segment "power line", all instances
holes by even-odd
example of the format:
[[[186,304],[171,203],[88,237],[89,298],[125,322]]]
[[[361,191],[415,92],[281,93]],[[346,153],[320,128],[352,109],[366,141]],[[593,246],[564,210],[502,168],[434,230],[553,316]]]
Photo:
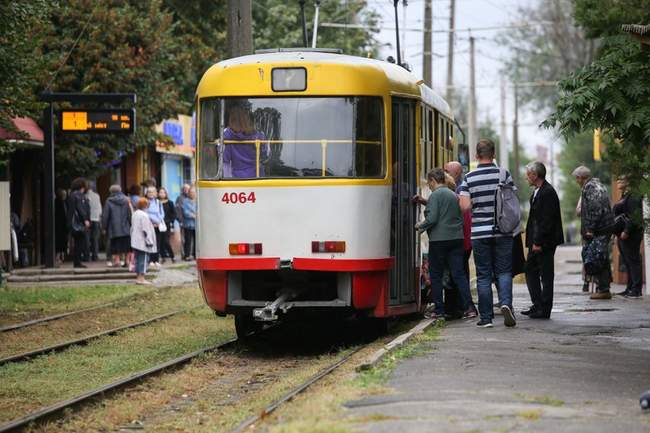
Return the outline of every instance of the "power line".
[[[498,30],[502,30],[522,28],[532,27],[540,25],[553,25],[553,23],[548,21],[542,21],[538,22],[534,22],[501,26],[494,26],[470,28],[442,30],[433,30],[432,33],[469,32],[489,31]],[[395,27],[389,27],[375,28],[361,24],[349,24],[325,22],[320,24],[322,27],[337,28],[342,28],[346,29],[348,28],[374,30],[376,31],[391,30],[395,30]],[[411,32],[423,32],[424,30],[420,28],[403,28],[399,30]]]
[[[99,6],[102,2],[98,2],[90,15],[84,26],[74,42],[72,46],[61,63],[59,65],[57,69],[46,87],[46,91],[49,91],[53,83],[61,69],[66,63],[71,54],[84,34],[88,26]]]

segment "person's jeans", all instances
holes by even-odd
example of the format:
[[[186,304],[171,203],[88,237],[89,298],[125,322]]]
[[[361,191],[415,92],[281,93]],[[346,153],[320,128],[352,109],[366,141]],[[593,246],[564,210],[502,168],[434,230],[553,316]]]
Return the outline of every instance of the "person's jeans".
[[[100,222],[95,221],[91,221],[89,233],[89,238],[90,244],[89,246],[90,250],[91,260],[95,261],[98,260],[99,247],[100,233],[101,232],[100,227]]]
[[[83,254],[86,244],[86,232],[73,232],[72,235],[74,242],[74,248],[73,253],[74,251],[73,260],[74,266],[80,266],[82,263]]]
[[[148,253],[144,251],[138,250],[134,250],[135,254],[136,263],[135,270],[138,275],[142,275],[146,274],[148,259]]]
[[[158,227],[154,228],[156,239],[157,252],[153,253],[150,254],[151,261],[154,263],[158,263],[160,260],[160,249],[158,249],[158,248],[160,244],[161,233],[159,231]]]
[[[174,259],[174,253],[171,247],[170,242],[170,233],[169,228],[167,231],[158,233],[160,234],[158,241],[158,249],[159,253],[162,258],[169,258]],[[173,223],[169,223],[167,227],[171,227]]]
[[[619,250],[627,271],[628,275],[627,289],[632,293],[637,294],[641,294],[643,285],[642,276],[642,263],[640,251],[640,245],[642,240],[642,236],[635,236],[624,240],[619,239],[618,244]]]
[[[456,240],[438,241],[429,242],[429,271],[431,280],[432,296],[432,302],[435,303],[435,313],[439,315],[444,315],[443,288],[442,280],[444,269],[449,266],[452,279],[458,288],[461,298],[463,311],[467,311],[472,305],[472,301],[469,286],[468,278],[465,272],[464,263],[464,256],[463,239]]]
[[[482,320],[492,320],[493,316],[493,300],[492,283],[495,276],[499,301],[502,305],[506,305],[512,308],[512,255],[513,241],[512,237],[504,236],[505,237],[488,238],[472,240],[472,244],[475,264],[477,275],[477,287],[479,302],[479,313]]]
[[[195,229],[184,228],[184,258],[189,258],[191,254],[195,259],[196,257],[195,232]]]

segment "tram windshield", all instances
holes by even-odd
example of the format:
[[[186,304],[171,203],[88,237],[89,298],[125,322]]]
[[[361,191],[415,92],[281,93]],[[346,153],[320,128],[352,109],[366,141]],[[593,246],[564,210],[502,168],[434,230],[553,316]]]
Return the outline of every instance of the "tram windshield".
[[[211,180],[222,179],[286,178],[308,177],[313,178],[379,178],[384,176],[385,170],[382,98],[377,97],[289,97],[285,98],[214,98],[201,100],[200,147],[199,175],[201,179]]]

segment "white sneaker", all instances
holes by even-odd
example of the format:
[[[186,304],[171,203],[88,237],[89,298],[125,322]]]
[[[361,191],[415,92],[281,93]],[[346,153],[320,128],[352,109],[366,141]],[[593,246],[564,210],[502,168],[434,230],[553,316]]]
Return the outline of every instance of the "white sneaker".
[[[111,261],[107,261],[106,264],[107,267],[113,267],[113,263]]]

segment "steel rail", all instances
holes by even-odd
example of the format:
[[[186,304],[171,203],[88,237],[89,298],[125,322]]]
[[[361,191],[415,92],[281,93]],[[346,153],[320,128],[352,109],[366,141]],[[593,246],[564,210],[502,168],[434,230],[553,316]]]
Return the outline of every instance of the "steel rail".
[[[358,352],[366,346],[360,346],[344,356],[344,357],[335,363],[319,372],[274,402],[267,406],[257,415],[252,416],[240,424],[234,429],[229,432],[232,433],[241,433],[260,420],[266,417],[278,408],[291,400],[296,396],[304,391],[312,385],[331,373],[342,365]]]
[[[172,288],[172,286],[167,287],[162,287],[148,292],[140,293],[136,293],[115,301],[69,312],[62,313],[28,321],[13,324],[0,327],[0,333],[20,329],[38,324],[56,320],[73,315],[122,304],[130,300],[144,295],[153,293],[160,290]]]
[[[154,317],[146,320],[115,328],[78,339],[72,340],[46,347],[0,359],[0,366],[9,363],[23,361],[43,354],[61,351],[73,345],[83,345],[90,341],[101,337],[115,334],[125,330],[142,326],[171,317],[176,315],[196,309],[202,306],[196,306],[187,309],[179,310]]]
[[[110,306],[115,304],[118,302],[112,302],[108,303],[69,312],[54,315],[32,320],[5,326],[0,328],[0,332],[6,332],[19,329],[38,324],[60,319],[71,315],[78,314],[85,312],[92,311]]]
[[[56,403],[4,424],[0,425],[0,433],[20,431],[33,423],[41,422],[58,414],[62,413],[67,409],[78,406],[100,396],[117,390],[123,387],[139,381],[169,369],[182,365],[203,354],[214,351],[226,348],[235,344],[239,340],[233,339],[224,343],[195,351],[164,363],[103,386],[94,390],[90,391],[67,400]]]

